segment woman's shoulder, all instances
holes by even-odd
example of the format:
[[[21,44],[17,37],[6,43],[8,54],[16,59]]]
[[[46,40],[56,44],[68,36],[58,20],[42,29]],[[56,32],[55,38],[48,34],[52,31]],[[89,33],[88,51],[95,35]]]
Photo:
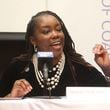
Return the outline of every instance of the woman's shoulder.
[[[8,65],[5,69],[4,72],[12,72],[16,71],[16,72],[20,71],[28,65],[29,65],[30,61],[17,59],[12,59]]]
[[[95,74],[98,73],[102,74],[97,68],[92,65],[88,64],[89,65],[85,65],[78,63],[74,62],[76,63],[73,63],[74,66],[76,71],[82,72],[93,73]]]
[[[31,63],[31,61],[27,54],[21,54],[20,56],[12,58],[11,63],[10,61],[10,66],[22,66],[28,64],[30,61]]]
[[[93,69],[94,67],[90,64],[88,63],[84,64],[77,62],[73,62],[71,63],[75,66],[74,67],[79,69],[80,68],[88,70],[89,69]]]
[[[94,86],[107,86],[107,82],[104,76],[98,69],[93,66],[88,66],[88,67],[78,63],[74,63],[75,71],[77,75],[77,79],[80,81],[78,82],[85,83],[84,85],[88,85],[91,86],[89,85]]]

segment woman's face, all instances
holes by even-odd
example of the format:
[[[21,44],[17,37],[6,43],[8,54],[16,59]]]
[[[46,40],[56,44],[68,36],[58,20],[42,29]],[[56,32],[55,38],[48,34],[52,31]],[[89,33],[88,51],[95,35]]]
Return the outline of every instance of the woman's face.
[[[56,57],[60,57],[63,51],[64,43],[64,34],[62,30],[61,25],[59,22],[54,16],[50,15],[43,15],[39,17],[38,20],[37,24],[34,38],[36,38],[33,41],[33,45],[34,43],[37,47],[37,50],[40,51],[49,51],[53,52],[55,58]]]

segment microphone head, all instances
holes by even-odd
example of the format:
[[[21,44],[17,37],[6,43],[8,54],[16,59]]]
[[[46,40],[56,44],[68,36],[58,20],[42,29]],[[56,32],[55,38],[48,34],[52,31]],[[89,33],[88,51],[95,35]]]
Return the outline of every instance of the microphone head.
[[[40,58],[53,58],[54,57],[53,52],[43,52],[39,51],[41,52],[37,52],[37,57]]]

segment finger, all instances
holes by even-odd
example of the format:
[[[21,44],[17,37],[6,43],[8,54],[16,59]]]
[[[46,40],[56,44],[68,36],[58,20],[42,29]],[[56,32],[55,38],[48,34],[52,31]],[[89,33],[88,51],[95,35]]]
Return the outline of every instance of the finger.
[[[96,44],[94,48],[93,49],[93,53],[99,55],[104,53],[105,51],[104,47],[100,44]]]
[[[15,82],[15,86],[21,87],[26,93],[31,91],[32,89],[32,88],[29,82],[24,79],[20,79],[22,80],[18,80]]]
[[[23,79],[21,81],[22,83],[24,88],[29,90],[30,92],[32,90],[32,86],[31,85],[27,80]]]
[[[14,84],[14,85],[11,92],[11,96],[14,97],[20,97],[25,95],[29,92],[27,91],[25,91],[21,85],[19,81],[16,81]]]

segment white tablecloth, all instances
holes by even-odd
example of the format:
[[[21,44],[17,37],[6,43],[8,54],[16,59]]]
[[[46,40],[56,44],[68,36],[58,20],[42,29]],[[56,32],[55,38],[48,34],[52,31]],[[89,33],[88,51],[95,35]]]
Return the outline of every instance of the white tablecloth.
[[[21,99],[9,100],[5,100],[7,99],[3,100],[1,98],[0,103],[0,110],[110,110],[110,101],[102,100],[103,101],[89,100],[89,98],[87,102],[87,100],[81,101],[72,99],[68,100],[70,99],[44,99],[29,98],[25,99]]]

